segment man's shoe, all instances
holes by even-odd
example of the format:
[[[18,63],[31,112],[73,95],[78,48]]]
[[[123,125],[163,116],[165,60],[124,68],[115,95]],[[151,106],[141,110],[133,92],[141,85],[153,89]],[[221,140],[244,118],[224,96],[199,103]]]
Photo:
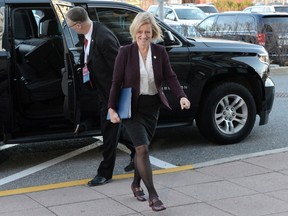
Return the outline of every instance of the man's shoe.
[[[112,181],[112,179],[106,179],[106,178],[99,175],[97,175],[90,181],[89,181],[87,185],[90,186],[97,186],[102,185],[108,183]]]
[[[134,161],[131,161],[124,169],[125,172],[129,172],[134,170]]]

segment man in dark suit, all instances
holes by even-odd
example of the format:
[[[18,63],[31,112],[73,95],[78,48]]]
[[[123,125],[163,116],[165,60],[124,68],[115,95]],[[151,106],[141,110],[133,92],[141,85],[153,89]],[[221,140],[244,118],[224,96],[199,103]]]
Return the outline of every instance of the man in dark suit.
[[[107,112],[107,105],[112,81],[112,77],[115,59],[118,53],[119,43],[115,35],[104,25],[98,22],[92,22],[88,16],[88,14],[84,8],[77,6],[69,10],[66,15],[66,19],[68,27],[74,30],[79,34],[84,35],[83,51],[81,59],[81,63],[83,64],[83,83],[89,83],[94,89],[95,87],[100,103],[100,118],[101,130],[103,137],[103,144],[102,149],[103,159],[97,171],[97,175],[92,180],[88,182],[88,186],[95,186],[104,184],[111,181],[116,158],[116,151],[119,135],[119,124],[114,124],[106,120]]]

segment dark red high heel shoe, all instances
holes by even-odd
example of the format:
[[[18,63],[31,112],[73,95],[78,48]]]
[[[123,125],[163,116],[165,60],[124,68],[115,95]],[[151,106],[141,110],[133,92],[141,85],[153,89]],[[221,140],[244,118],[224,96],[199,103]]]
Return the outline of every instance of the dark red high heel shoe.
[[[154,211],[161,211],[166,209],[166,208],[162,202],[158,197],[153,197],[155,198],[149,199],[149,205],[152,209]]]
[[[145,195],[142,188],[140,187],[135,187],[132,185],[131,184],[131,188],[134,195],[138,201],[146,201]]]

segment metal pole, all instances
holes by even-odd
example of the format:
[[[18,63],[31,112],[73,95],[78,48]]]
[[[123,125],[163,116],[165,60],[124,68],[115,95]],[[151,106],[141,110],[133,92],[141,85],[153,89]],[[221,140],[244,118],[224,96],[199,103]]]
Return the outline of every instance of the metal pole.
[[[159,4],[159,8],[158,6],[159,12],[159,16],[160,20],[164,21],[163,20],[163,10],[164,0],[158,0]]]

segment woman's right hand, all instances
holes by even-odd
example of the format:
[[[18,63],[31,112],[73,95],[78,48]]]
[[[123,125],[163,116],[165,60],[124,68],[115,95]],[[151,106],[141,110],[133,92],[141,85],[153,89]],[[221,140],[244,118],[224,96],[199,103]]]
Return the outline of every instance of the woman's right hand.
[[[121,119],[119,118],[118,114],[114,109],[110,108],[108,110],[110,117],[110,121],[113,123],[120,123]]]

